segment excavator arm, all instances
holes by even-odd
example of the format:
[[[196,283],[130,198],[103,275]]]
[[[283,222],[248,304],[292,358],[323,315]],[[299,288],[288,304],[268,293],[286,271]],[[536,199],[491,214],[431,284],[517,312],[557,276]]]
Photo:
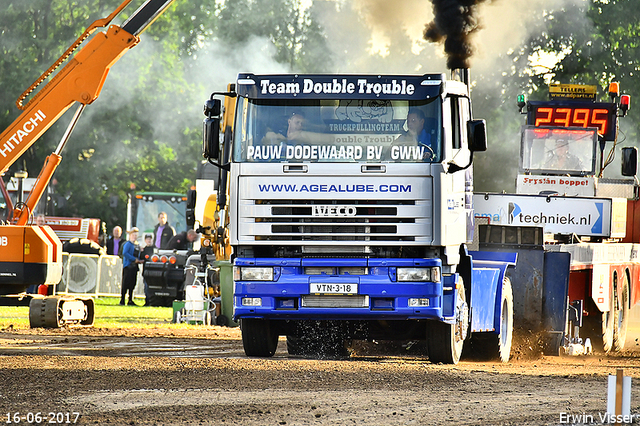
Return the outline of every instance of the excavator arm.
[[[132,0],[126,0],[108,17],[94,22],[76,41],[17,101],[17,106],[24,111],[0,136],[0,174],[5,173],[12,164],[32,145],[70,108],[76,103],[81,105],[78,111],[98,98],[110,69],[125,53],[140,41],[139,36],[174,0],[147,0],[122,26],[112,25],[106,31],[95,34],[84,46],[79,47],[97,28],[107,26]],[[67,131],[57,150],[48,158],[33,190],[22,208],[18,207],[14,212],[14,223],[22,225],[27,224],[28,214],[37,204],[60,160],[60,152],[71,132],[71,126]],[[77,50],[75,54],[61,70],[38,92],[23,106],[23,101],[66,60]],[[79,111],[71,123],[75,125]]]
[[[124,0],[117,9],[106,18],[95,21],[57,61],[20,96],[16,103],[23,112],[0,136],[0,175],[6,172],[12,164],[50,128],[68,109],[77,104],[78,108],[55,152],[48,156],[37,180],[25,203],[14,208],[12,224],[0,225],[0,296],[23,292],[31,285],[56,284],[60,281],[62,272],[62,257],[61,242],[49,226],[27,226],[29,217],[48,185],[61,159],[61,153],[84,107],[97,99],[110,69],[125,53],[140,41],[139,35],[164,12],[174,0],[147,0],[120,26],[111,24],[106,31],[97,33],[89,38],[98,28],[106,27],[132,0]],[[86,300],[55,296],[31,299],[29,319],[32,327],[56,327],[66,324],[93,325],[93,299]],[[51,76],[50,80],[36,93],[36,88]],[[55,71],[66,62],[64,66],[54,75]],[[30,101],[22,104],[30,96]]]

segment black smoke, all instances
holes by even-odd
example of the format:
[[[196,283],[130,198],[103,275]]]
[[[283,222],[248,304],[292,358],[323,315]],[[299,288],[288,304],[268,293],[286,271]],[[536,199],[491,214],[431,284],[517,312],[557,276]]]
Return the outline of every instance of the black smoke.
[[[447,65],[448,69],[470,68],[469,60],[473,53],[473,48],[470,40],[472,35],[481,28],[477,14],[479,5],[486,1],[490,2],[492,0],[431,0],[433,6],[434,18],[433,22],[427,24],[424,33],[424,38],[429,41],[436,42],[444,42],[444,48],[447,59]]]

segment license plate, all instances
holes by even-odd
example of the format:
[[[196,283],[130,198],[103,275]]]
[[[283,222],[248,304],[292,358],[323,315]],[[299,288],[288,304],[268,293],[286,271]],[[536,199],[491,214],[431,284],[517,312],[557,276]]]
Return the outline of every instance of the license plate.
[[[358,294],[358,284],[352,283],[310,283],[310,294],[343,294],[347,295],[352,294]]]

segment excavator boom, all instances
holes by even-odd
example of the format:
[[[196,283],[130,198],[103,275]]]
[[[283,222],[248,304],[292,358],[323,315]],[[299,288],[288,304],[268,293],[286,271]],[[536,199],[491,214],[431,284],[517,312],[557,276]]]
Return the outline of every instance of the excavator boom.
[[[47,158],[29,197],[23,205],[17,206],[13,212],[12,225],[0,225],[0,295],[24,292],[30,285],[57,284],[60,280],[62,268],[61,242],[48,226],[27,226],[28,220],[53,175],[61,158],[61,152],[83,108],[97,99],[111,67],[130,49],[140,41],[138,36],[166,10],[173,0],[146,0],[121,26],[111,25],[103,32],[99,32],[90,37],[98,28],[107,26],[132,0],[125,0],[108,17],[94,22],[83,33],[45,73],[21,95],[16,104],[23,111],[17,119],[0,134],[0,175],[4,174],[69,108],[78,102],[79,108],[56,151]],[[82,301],[59,297],[51,302],[38,300],[30,305],[30,321],[33,326],[58,326],[68,323],[76,323],[84,326],[93,324],[93,301]],[[51,76],[50,80],[36,93],[36,88]],[[60,316],[60,312],[74,313]],[[30,96],[30,100],[22,104]]]

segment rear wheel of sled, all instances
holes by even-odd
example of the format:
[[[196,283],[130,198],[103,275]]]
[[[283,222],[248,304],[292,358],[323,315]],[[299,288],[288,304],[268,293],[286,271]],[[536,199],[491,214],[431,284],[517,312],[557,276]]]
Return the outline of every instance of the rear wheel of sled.
[[[629,317],[629,282],[627,274],[624,273],[622,287],[619,298],[616,294],[616,302],[614,306],[616,307],[616,312],[613,337],[613,351],[622,351],[624,348],[627,332]]]
[[[509,359],[512,345],[513,331],[513,298],[512,287],[509,278],[505,277],[502,285],[500,327],[500,333],[473,333],[470,344],[473,351],[473,356],[480,359],[487,360],[499,360],[506,363]]]
[[[272,357],[275,353],[278,342],[278,334],[276,333],[268,320],[258,319],[240,319],[240,326],[244,351],[247,356],[264,357]]]
[[[220,315],[216,317],[216,325],[223,326],[227,326],[229,325],[229,321],[227,317],[224,315]]]
[[[449,324],[437,321],[427,321],[427,347],[429,360],[433,363],[456,364],[459,362],[468,331],[469,321],[469,311],[464,290],[457,292],[456,310],[457,312],[455,324]]]

